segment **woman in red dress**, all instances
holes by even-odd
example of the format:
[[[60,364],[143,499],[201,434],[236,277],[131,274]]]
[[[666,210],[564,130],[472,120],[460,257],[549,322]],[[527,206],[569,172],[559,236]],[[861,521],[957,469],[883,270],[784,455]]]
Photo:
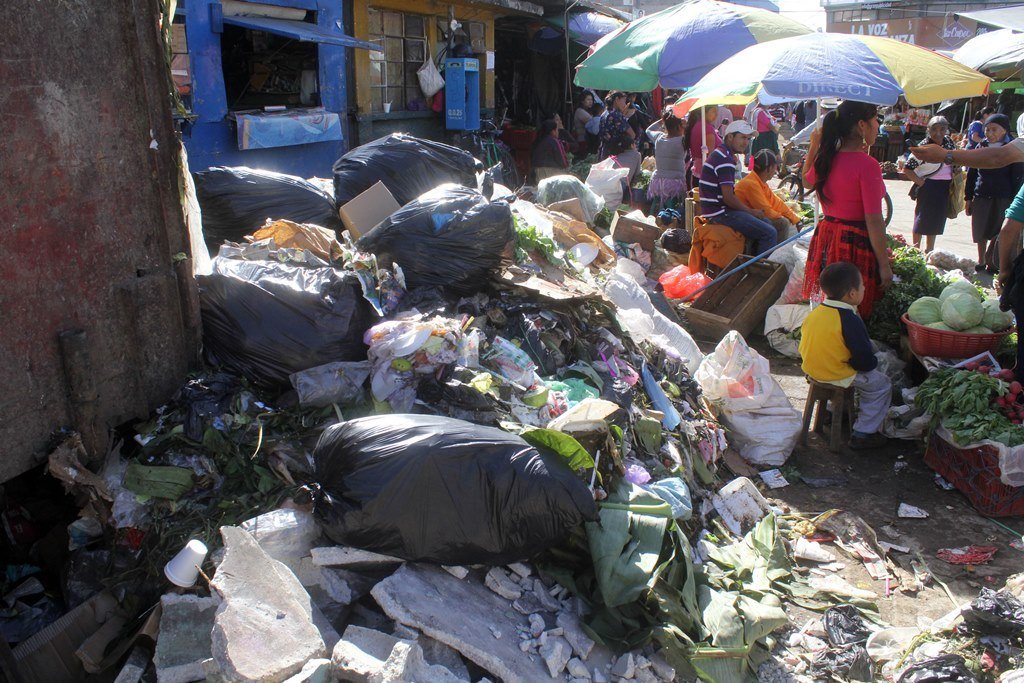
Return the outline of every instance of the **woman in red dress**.
[[[882,212],[882,202],[886,191],[879,164],[867,153],[877,136],[879,125],[876,105],[846,101],[824,118],[820,135],[812,137],[811,148],[804,166],[806,181],[813,185],[822,205],[823,216],[817,226],[810,244],[803,293],[808,299],[820,299],[819,276],[823,267],[839,261],[850,261],[860,270],[865,286],[865,297],[859,308],[860,315],[867,320],[872,308],[892,281],[892,271],[888,256]]]

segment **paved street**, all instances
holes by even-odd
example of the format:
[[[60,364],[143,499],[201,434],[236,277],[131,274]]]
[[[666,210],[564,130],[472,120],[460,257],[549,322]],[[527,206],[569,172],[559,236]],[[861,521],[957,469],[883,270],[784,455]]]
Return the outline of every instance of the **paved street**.
[[[888,229],[890,233],[902,235],[911,243],[915,203],[907,196],[911,186],[910,180],[886,180],[885,183],[894,205],[894,215]],[[948,220],[944,234],[936,238],[936,248],[946,249],[958,255],[976,260],[977,256],[976,247],[971,238],[971,218],[962,213],[955,219]]]

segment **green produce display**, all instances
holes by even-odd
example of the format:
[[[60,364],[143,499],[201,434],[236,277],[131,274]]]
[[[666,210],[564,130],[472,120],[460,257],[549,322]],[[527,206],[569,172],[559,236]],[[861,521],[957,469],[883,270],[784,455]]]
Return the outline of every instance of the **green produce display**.
[[[941,301],[945,302],[948,297],[958,293],[968,294],[980,303],[984,298],[983,294],[976,286],[965,280],[954,280],[944,288],[939,297]]]
[[[941,308],[942,321],[955,330],[962,331],[980,324],[985,312],[979,300],[970,294],[962,291],[958,291],[944,298],[940,297],[943,301]],[[944,296],[950,289],[952,285],[943,291]]]
[[[936,297],[925,296],[920,298],[910,305],[907,314],[910,319],[915,322],[924,325],[929,325],[933,323],[941,322],[942,318],[941,313],[941,300]]]
[[[1012,313],[1000,310],[999,305],[999,300],[995,298],[989,298],[982,303],[984,314],[981,324],[993,330],[1003,330],[1014,324],[1014,317]]]
[[[1012,381],[1014,374],[1009,370],[1000,371],[995,377],[990,375],[992,367],[973,362],[963,369],[949,368],[936,371],[919,388],[915,400],[917,406],[932,415],[933,423],[940,423],[951,433],[957,445],[966,446],[987,439],[1012,447],[1024,444],[1024,429],[1021,425],[1024,414],[1024,396],[1020,382]]]
[[[938,297],[948,282],[928,268],[923,253],[909,246],[893,248],[891,262],[894,275],[900,279],[886,290],[885,294],[875,305],[867,323],[870,337],[898,349],[901,331],[899,319],[918,298],[925,297]]]

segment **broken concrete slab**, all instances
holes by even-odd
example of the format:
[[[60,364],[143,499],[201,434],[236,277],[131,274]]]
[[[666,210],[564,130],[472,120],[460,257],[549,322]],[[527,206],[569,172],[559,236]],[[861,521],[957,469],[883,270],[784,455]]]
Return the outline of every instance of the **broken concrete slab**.
[[[512,571],[515,574],[522,578],[528,578],[532,573],[532,568],[524,563],[518,562],[520,563],[514,563],[507,565],[508,569]]]
[[[485,585],[497,594],[506,599],[514,601],[520,598],[522,594],[522,590],[518,583],[512,580],[508,572],[499,567],[492,567],[487,573],[485,577]]]
[[[513,603],[513,608],[522,614],[529,615],[545,611],[545,607],[535,595],[532,591],[522,593],[520,598],[516,599]]]
[[[327,652],[322,638],[312,619],[312,605],[308,594],[293,573],[283,564],[269,557],[250,534],[238,527],[225,526],[220,529],[226,550],[224,559],[218,568],[211,584],[224,599],[216,612],[212,633],[212,655],[224,679],[241,683],[264,683],[283,680],[299,672],[309,660],[323,657]]]
[[[405,562],[403,559],[345,546],[332,546],[328,547],[312,548],[311,553],[313,565],[320,566],[340,567],[350,569],[381,569]]]
[[[211,656],[211,633],[219,601],[215,598],[207,598],[190,595],[167,594],[161,597],[160,635],[157,641],[154,663],[159,683],[187,683],[205,678],[202,662]]]
[[[560,612],[557,617],[557,624],[563,631],[563,635],[573,648],[574,655],[585,661],[590,655],[594,647],[595,643],[582,629],[579,618],[567,612]]]
[[[464,579],[468,575],[469,571],[466,567],[462,566],[458,566],[442,565],[443,569],[444,569],[454,576],[459,579]]]
[[[538,599],[540,603],[547,611],[556,612],[561,608],[561,603],[551,595],[550,591],[540,579],[534,579],[533,586],[533,595]]]
[[[553,637],[548,639],[546,644],[540,648],[539,654],[544,661],[549,673],[552,678],[559,678],[561,674],[565,669],[571,657],[572,649],[568,642],[563,637]]]
[[[591,673],[587,666],[578,658],[573,657],[569,660],[566,666],[569,674],[575,678],[580,679],[591,679],[592,677]]]
[[[318,631],[324,643],[325,651],[329,653],[340,639],[340,636],[329,619],[316,604],[311,604],[311,620]]]
[[[135,646],[132,650],[113,683],[139,683],[150,664],[151,654],[149,650],[141,646]]]
[[[300,672],[287,679],[284,683],[330,683],[334,680],[332,664],[330,659],[319,658],[311,660],[304,665]]]
[[[652,669],[659,679],[666,681],[673,681],[676,677],[676,671],[660,652],[653,654],[650,658]]]
[[[391,576],[381,582],[371,591],[371,595],[391,618],[412,627],[458,651],[468,659],[506,683],[531,682],[548,678],[547,668],[539,659],[527,652],[520,651],[518,637],[494,639],[490,628],[512,635],[527,628],[527,618],[508,608],[508,602],[492,592],[475,577],[459,580],[437,567],[407,563]]]
[[[355,683],[385,683],[393,681],[436,681],[440,683],[456,683],[469,680],[468,673],[465,678],[456,675],[443,666],[430,664],[425,660],[422,648],[418,642],[401,639],[378,631],[350,625],[334,649],[331,662],[343,680]]]
[[[633,653],[626,653],[618,658],[612,667],[610,673],[613,677],[629,679],[634,677],[635,671],[635,661]]]

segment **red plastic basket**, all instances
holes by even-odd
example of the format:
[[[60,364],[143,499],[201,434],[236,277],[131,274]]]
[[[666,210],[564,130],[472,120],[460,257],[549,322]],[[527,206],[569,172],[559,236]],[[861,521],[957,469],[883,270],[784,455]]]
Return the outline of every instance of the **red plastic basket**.
[[[997,450],[990,446],[980,446],[972,448],[959,448],[936,433],[931,433],[923,461],[964,494],[979,513],[993,517],[1024,515],[1024,487],[1015,487],[1007,485],[1000,480],[999,456]]]
[[[535,129],[505,128],[501,133],[501,140],[510,148],[517,151],[522,150],[531,150],[536,138],[537,133]]]
[[[944,358],[969,358],[984,352],[996,350],[1004,338],[1014,331],[1013,327],[1007,330],[990,334],[972,334],[934,329],[911,321],[906,313],[900,318],[907,328],[910,348],[917,355]]]

